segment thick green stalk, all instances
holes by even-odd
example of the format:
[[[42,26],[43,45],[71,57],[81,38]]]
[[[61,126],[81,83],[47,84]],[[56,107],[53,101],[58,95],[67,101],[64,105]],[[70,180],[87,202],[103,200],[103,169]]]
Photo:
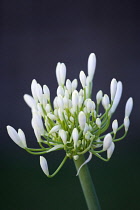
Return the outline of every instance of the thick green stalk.
[[[99,210],[101,209],[99,203],[94,186],[91,178],[89,170],[87,165],[88,164],[84,165],[81,169],[79,173],[79,178],[81,185],[86,201],[87,205],[89,210]],[[78,171],[79,168],[85,161],[84,155],[80,155],[78,159],[79,160],[74,160],[77,171]]]

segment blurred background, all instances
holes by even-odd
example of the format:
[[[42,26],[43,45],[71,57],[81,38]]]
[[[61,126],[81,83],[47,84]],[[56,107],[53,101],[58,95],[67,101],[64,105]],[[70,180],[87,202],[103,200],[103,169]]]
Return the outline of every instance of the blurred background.
[[[94,157],[88,165],[91,172],[100,202],[102,210],[131,210],[140,209],[139,201],[140,175],[139,129],[140,103],[140,94],[139,90],[140,86],[140,36],[139,32],[140,24],[139,2],[134,0],[114,1],[96,1],[92,0],[72,1],[57,0],[47,1],[26,0],[16,1],[3,0],[1,9],[0,58],[0,121],[0,169],[1,190],[0,205],[2,210],[32,210],[49,209],[47,210],[64,209],[83,210],[87,209],[78,178],[76,176],[76,171],[72,160],[68,160],[60,172],[52,179],[48,179],[43,173],[39,164],[39,157],[33,156],[27,153],[16,145],[8,136],[6,130],[6,125],[12,125],[15,129],[22,128],[26,134],[27,144],[31,147],[37,144],[31,126],[31,116],[30,109],[25,103],[22,96],[26,93],[31,94],[30,87],[32,79],[36,79],[41,85],[46,84],[49,86],[51,93],[51,99],[55,97],[57,85],[55,73],[55,69],[57,62],[64,62],[67,67],[67,78],[71,79],[78,78],[80,70],[87,71],[87,60],[90,53],[95,52],[97,59],[97,65],[94,79],[93,100],[98,90],[102,89],[104,93],[109,94],[109,90],[110,82],[113,77],[123,82],[124,89],[121,102],[113,118],[118,118],[120,125],[123,120],[126,100],[131,96],[134,98],[134,108],[131,118],[131,125],[127,137],[122,141],[117,143],[114,153],[110,161],[106,163]],[[47,158],[51,173],[55,170],[63,157],[64,153],[59,151],[45,156]]]

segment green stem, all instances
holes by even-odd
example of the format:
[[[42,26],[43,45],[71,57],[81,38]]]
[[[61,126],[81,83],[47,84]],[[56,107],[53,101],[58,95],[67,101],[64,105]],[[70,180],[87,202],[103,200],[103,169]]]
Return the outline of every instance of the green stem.
[[[99,210],[101,209],[99,203],[96,193],[92,180],[90,174],[90,172],[89,172],[87,164],[85,165],[81,168],[79,175],[79,178],[81,185],[86,201],[87,205],[89,210]],[[78,159],[79,160],[74,160],[75,165],[78,172],[79,167],[85,162],[85,160],[84,155],[80,155]]]

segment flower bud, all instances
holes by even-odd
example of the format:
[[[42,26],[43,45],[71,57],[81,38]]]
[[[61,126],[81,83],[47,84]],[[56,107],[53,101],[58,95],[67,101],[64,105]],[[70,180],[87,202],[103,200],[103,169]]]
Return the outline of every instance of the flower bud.
[[[92,103],[91,99],[87,99],[86,106],[88,114],[89,113],[90,113],[93,107],[93,103]]]
[[[131,97],[127,100],[125,108],[125,117],[128,117],[128,119],[130,115],[133,107],[133,99]]]
[[[64,107],[63,99],[61,95],[60,94],[57,98],[57,103],[59,108],[63,109]]]
[[[115,119],[112,123],[112,125],[113,133],[116,134],[118,127],[118,121],[116,120]]]
[[[91,135],[89,131],[87,131],[87,133],[85,135],[85,139],[88,140],[90,139]]]
[[[57,91],[57,96],[60,95],[63,97],[64,95],[64,90],[62,86],[58,86]]]
[[[130,125],[130,121],[128,117],[125,117],[124,119],[124,123],[125,131],[127,132]]]
[[[60,120],[63,121],[64,119],[63,115],[63,111],[60,107],[58,110],[58,115]]]
[[[101,126],[101,122],[100,118],[97,118],[96,121],[97,126],[100,128]]]
[[[60,125],[57,125],[55,126],[51,129],[49,133],[52,134],[50,133],[55,133],[55,132],[59,131],[60,127]]]
[[[68,103],[69,109],[72,108],[72,102],[69,98],[69,105]]]
[[[106,151],[111,145],[112,141],[112,137],[110,133],[108,133],[105,137],[103,143],[103,150]]]
[[[27,149],[26,138],[24,132],[20,129],[18,129],[18,136],[19,136],[22,143],[25,149],[26,147]]]
[[[110,111],[111,114],[114,113],[120,101],[122,93],[122,82],[119,81],[117,84],[117,88],[114,100],[111,108]]]
[[[72,136],[74,143],[74,148],[78,147],[77,146],[78,139],[79,137],[77,128],[74,128],[72,132]]]
[[[97,92],[96,97],[97,104],[100,104],[101,101],[103,96],[103,92],[101,90]]]
[[[116,79],[113,78],[110,85],[111,101],[113,101],[116,93],[117,87],[117,83]]]
[[[78,93],[75,89],[72,94],[72,105],[75,109],[78,105]]]
[[[82,111],[81,111],[78,116],[79,123],[81,130],[83,130],[85,126],[86,121],[86,117],[84,112]]]
[[[107,110],[109,107],[110,101],[109,103],[109,98],[107,94],[106,93],[102,99],[102,103],[103,107]]]
[[[63,99],[64,107],[67,108],[69,107],[69,99],[65,96]]]
[[[66,81],[66,87],[68,91],[69,94],[71,94],[72,90],[72,84],[70,80],[68,78]]]
[[[89,55],[88,62],[88,76],[89,76],[91,80],[91,82],[94,76],[96,64],[96,57],[94,53],[92,53]]]
[[[40,156],[40,165],[44,173],[48,176],[49,176],[48,164],[47,163],[46,159],[42,156]]]
[[[36,128],[34,124],[33,119],[31,120],[33,121],[31,121],[34,132],[35,135],[38,143],[39,142],[41,141],[41,135],[40,130]]]
[[[61,85],[60,74],[60,68],[61,64],[62,63],[58,62],[56,68],[56,76],[58,84],[59,85]]]
[[[110,146],[107,150],[107,158],[110,159],[114,151],[115,147],[115,145],[113,141]]]
[[[84,96],[84,92],[83,89],[80,89],[79,93],[80,94],[78,95],[83,97]]]
[[[59,97],[55,97],[53,101],[53,105],[55,109],[58,108],[57,99]]]
[[[82,96],[80,94],[78,102],[78,106],[80,109],[82,105],[84,100]]]
[[[22,148],[26,148],[27,147],[26,142],[25,136],[22,130],[19,131],[19,135],[17,132],[13,127],[9,126],[7,126],[7,131],[10,137],[18,146]]]
[[[36,91],[37,97],[40,103],[42,103],[43,93],[42,92],[42,88],[40,84],[37,84],[36,87]]]
[[[38,112],[33,112],[32,124],[33,128],[33,129],[37,130],[35,129],[39,130],[40,134],[42,134],[43,136],[44,132],[44,128],[41,116]]]
[[[62,130],[59,131],[59,136],[60,136],[64,144],[64,146],[67,142],[67,135],[66,131]]]
[[[49,113],[51,110],[50,104],[47,104],[45,107],[46,112]]]
[[[66,67],[64,63],[61,63],[59,72],[60,76],[61,85],[64,85],[66,76]]]
[[[41,116],[44,116],[44,111],[43,113],[42,105],[39,103],[38,102],[37,107],[38,111]]]
[[[34,109],[32,108],[36,109],[36,103],[33,97],[27,94],[25,94],[24,97],[24,99],[28,106],[32,109]]]
[[[89,86],[89,84],[91,81],[91,80],[90,76],[87,76],[86,79],[86,86]]]
[[[85,123],[85,125],[83,133],[85,136],[86,133],[89,129],[89,127],[87,123]]]
[[[47,85],[43,85],[43,90],[45,97],[46,95],[47,100],[50,100],[50,91]]]
[[[52,120],[56,120],[56,116],[51,113],[48,113],[47,116],[48,117]]]
[[[78,84],[77,79],[74,79],[72,82],[72,92],[77,88]]]
[[[79,156],[78,155],[74,155],[76,156],[73,156],[74,160],[78,160]]]
[[[35,100],[38,100],[36,91],[37,81],[34,79],[33,78],[31,85],[31,89],[32,95]]]
[[[82,85],[83,89],[85,87],[86,83],[86,76],[84,72],[82,71],[80,71],[80,76],[79,74],[80,81]]]
[[[69,98],[69,94],[68,90],[65,90],[65,95],[64,93],[65,97]]]

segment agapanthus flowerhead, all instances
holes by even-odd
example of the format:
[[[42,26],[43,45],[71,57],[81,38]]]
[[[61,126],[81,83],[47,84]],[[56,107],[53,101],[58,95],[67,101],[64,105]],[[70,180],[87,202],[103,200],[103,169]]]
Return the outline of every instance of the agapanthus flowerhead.
[[[115,146],[114,142],[122,140],[127,134],[130,123],[129,117],[133,107],[133,99],[129,98],[126,104],[125,111],[124,122],[119,126],[118,122],[116,119],[111,123],[111,119],[120,101],[123,87],[121,82],[113,78],[110,85],[110,97],[101,90],[99,90],[96,95],[96,101],[92,101],[92,92],[93,78],[95,73],[96,61],[96,57],[94,53],[91,53],[88,60],[87,76],[84,71],[80,71],[79,77],[81,84],[81,89],[77,90],[78,83],[76,78],[71,82],[68,78],[66,81],[66,67],[64,63],[58,63],[56,69],[56,76],[58,84],[58,87],[56,91],[56,96],[52,102],[49,88],[45,84],[43,87],[34,79],[31,84],[31,88],[32,96],[25,94],[24,99],[27,104],[31,109],[32,113],[32,118],[31,123],[40,148],[33,149],[27,147],[25,136],[22,130],[17,131],[10,126],[7,127],[8,133],[13,141],[28,152],[32,154],[36,154],[41,155],[40,159],[40,164],[45,174],[49,177],[53,177],[63,165],[67,158],[77,160],[79,156],[89,152],[89,157],[84,164],[91,160],[92,154],[103,160],[108,161],[114,152]],[[63,150],[65,151],[65,156],[62,162],[56,171],[50,176],[47,161],[41,156],[44,154],[58,150]],[[119,129],[124,129],[124,135],[121,137],[117,137]],[[107,159],[101,156],[102,152],[107,152]],[[107,131],[110,125],[112,123],[112,131]],[[99,112],[102,105],[103,107],[103,113]]]

